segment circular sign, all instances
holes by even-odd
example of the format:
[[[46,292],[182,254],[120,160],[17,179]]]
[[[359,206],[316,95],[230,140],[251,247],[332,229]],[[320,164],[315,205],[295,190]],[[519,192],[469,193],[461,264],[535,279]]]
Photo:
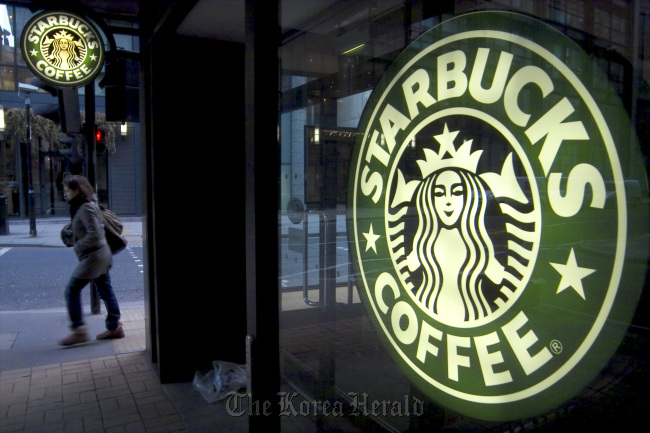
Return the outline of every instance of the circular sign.
[[[626,328],[610,324],[630,322],[644,278],[648,228],[647,206],[631,207],[630,191],[639,191],[639,181],[646,179],[638,144],[624,108],[591,58],[575,43],[549,26],[523,15],[499,12],[479,12],[453,18],[428,31],[401,53],[375,88],[364,110],[350,167],[348,206],[348,230],[360,297],[393,359],[409,379],[436,401],[464,415],[503,421],[530,416],[555,408],[580,391],[610,359]]]
[[[53,85],[63,87],[76,87],[84,85],[92,81],[101,70],[104,59],[104,49],[101,37],[93,25],[86,19],[73,13],[61,11],[47,11],[34,16],[26,23],[21,39],[21,48],[23,57],[29,68],[36,76]]]
[[[293,224],[297,224],[301,223],[304,217],[305,208],[303,203],[300,199],[296,197],[292,197],[287,204],[287,210],[288,216],[290,220]]]

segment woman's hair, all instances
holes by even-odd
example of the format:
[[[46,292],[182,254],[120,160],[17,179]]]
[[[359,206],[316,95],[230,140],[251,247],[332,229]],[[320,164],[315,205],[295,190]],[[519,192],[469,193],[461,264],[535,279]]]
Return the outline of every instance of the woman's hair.
[[[465,312],[465,320],[475,320],[488,314],[490,309],[480,289],[480,279],[487,266],[491,243],[484,225],[487,201],[486,188],[478,176],[464,170],[455,170],[459,175],[464,187],[464,196],[465,200],[462,212],[456,224],[464,241],[467,252],[467,257],[461,273],[456,280],[464,302]],[[437,300],[442,285],[443,271],[435,258],[434,247],[440,228],[440,224],[434,205],[433,189],[441,172],[436,172],[423,181],[418,191],[415,204],[419,219],[419,225],[413,241],[413,247],[422,259],[423,269],[422,282],[416,294],[420,302],[435,314],[439,314]]]
[[[67,175],[63,180],[63,185],[67,187],[68,189],[77,190],[82,194],[86,201],[93,201],[92,197],[94,193],[94,189],[86,178],[80,175]]]

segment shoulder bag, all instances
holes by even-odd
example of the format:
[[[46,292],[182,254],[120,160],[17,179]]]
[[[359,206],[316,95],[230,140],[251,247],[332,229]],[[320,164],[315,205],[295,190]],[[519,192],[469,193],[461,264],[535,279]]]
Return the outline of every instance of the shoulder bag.
[[[99,207],[101,211],[103,221],[105,229],[105,237],[113,255],[118,253],[125,249],[128,243],[126,239],[122,234],[123,226],[118,216],[112,211],[100,205]]]

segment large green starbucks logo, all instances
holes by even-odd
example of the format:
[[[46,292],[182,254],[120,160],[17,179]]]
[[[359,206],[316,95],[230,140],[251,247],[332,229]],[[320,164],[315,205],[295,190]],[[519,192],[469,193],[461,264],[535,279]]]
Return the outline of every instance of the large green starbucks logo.
[[[75,87],[84,85],[91,81],[101,70],[104,59],[104,49],[100,35],[92,24],[84,18],[72,13],[60,11],[47,11],[34,16],[26,23],[21,40],[21,50],[26,63],[34,74],[45,81],[60,87]]]
[[[354,258],[360,295],[389,351],[403,372],[435,401],[471,416],[502,420],[535,415],[556,406],[580,391],[613,354],[633,313],[643,279],[647,249],[647,209],[642,205],[634,206],[646,187],[635,138],[620,102],[587,54],[569,39],[544,24],[520,15],[486,12],[458,17],[428,31],[400,54],[375,89],[366,105],[351,165],[349,191],[349,237]]]

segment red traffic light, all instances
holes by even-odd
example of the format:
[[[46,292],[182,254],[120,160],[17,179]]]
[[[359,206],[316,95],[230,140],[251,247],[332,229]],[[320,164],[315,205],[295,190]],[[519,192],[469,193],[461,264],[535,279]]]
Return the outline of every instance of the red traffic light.
[[[95,134],[96,142],[99,143],[104,142],[105,138],[105,132],[98,128],[95,129]]]

